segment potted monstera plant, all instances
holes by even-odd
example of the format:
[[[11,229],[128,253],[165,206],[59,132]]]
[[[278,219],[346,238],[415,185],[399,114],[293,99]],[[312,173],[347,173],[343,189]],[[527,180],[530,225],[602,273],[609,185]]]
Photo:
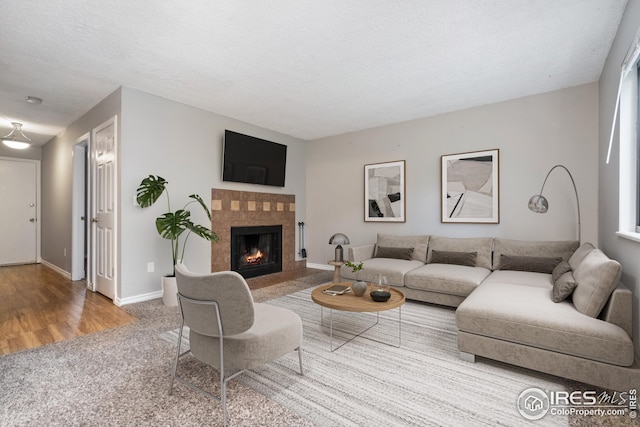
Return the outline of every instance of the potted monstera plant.
[[[141,181],[136,194],[136,199],[141,208],[151,207],[165,193],[167,205],[167,212],[156,218],[155,223],[156,228],[161,237],[170,241],[173,262],[171,275],[163,276],[163,302],[167,305],[177,305],[177,286],[175,280],[175,264],[183,262],[187,243],[190,236],[194,234],[208,241],[215,242],[219,240],[217,234],[205,226],[194,223],[191,218],[191,211],[187,208],[192,204],[200,205],[211,222],[211,213],[200,196],[194,193],[189,196],[191,200],[181,209],[172,211],[169,195],[167,188],[168,181],[159,176],[150,175]]]

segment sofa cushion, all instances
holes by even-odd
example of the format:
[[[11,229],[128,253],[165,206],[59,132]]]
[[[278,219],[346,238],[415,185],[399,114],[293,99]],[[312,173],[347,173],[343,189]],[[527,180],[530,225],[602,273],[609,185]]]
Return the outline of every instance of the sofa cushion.
[[[398,259],[411,260],[413,254],[414,248],[402,248],[388,247],[378,246],[374,258],[389,258]]]
[[[552,278],[554,282],[558,280],[561,276],[567,272],[569,272],[572,270],[570,265],[568,261],[567,260],[563,260],[553,269],[552,274]]]
[[[491,269],[491,255],[493,238],[455,238],[439,236],[430,236],[427,258],[427,262],[431,262],[431,259],[433,250],[455,252],[477,252],[476,267],[482,267],[487,269]]]
[[[472,267],[476,267],[477,252],[461,252],[443,251],[433,250],[431,253],[431,258],[430,263],[452,264]]]
[[[501,254],[500,269],[504,270],[527,271],[551,274],[556,266],[562,261],[562,257],[544,257],[522,256],[509,255]]]
[[[589,242],[585,242],[572,254],[568,261],[572,269],[575,270],[580,263],[591,251],[596,248]]]
[[[568,260],[578,247],[579,242],[575,241],[525,241],[497,238],[494,239],[493,258],[493,264],[492,269],[497,270],[501,269],[500,264],[502,254],[517,256],[544,257],[560,257],[564,260]]]
[[[578,284],[575,280],[571,271],[567,271],[554,282],[552,293],[552,298],[553,302],[557,303],[566,300],[572,293]]]
[[[386,275],[390,285],[399,286],[404,286],[404,278],[406,273],[425,264],[421,262],[413,260],[403,260],[387,258],[374,258],[364,261],[363,269],[358,272],[357,278],[369,282],[373,281],[376,274],[382,273]],[[357,275],[343,265],[340,270],[342,278],[355,280]]]
[[[485,282],[467,297],[456,310],[456,323],[459,330],[480,335],[579,357],[622,366],[630,366],[634,360],[634,351],[631,339],[623,329],[613,324],[587,316],[577,311],[573,304],[567,301],[555,303],[551,300],[548,289],[530,286],[515,286],[503,283],[489,283]]]
[[[523,271],[499,270],[495,270],[485,279],[483,283],[500,283],[515,286],[530,286],[548,289],[552,289],[553,285],[551,274]]]
[[[429,236],[427,235],[408,236],[394,235],[378,233],[377,237],[376,248],[376,252],[379,247],[412,248],[413,250],[412,259],[426,263],[427,246],[429,241]]]
[[[621,276],[622,271],[621,266],[618,262],[609,258],[600,249],[593,249],[589,253],[577,266],[573,271],[573,275],[578,284],[573,293],[573,301],[577,309],[582,313],[592,317],[597,317],[605,306],[611,294],[616,287]]]
[[[445,264],[433,263],[422,266],[407,273],[405,277],[405,286],[413,289],[430,291],[448,294],[452,295],[465,296],[469,295],[491,272],[490,270],[482,267],[472,267],[450,264]]]

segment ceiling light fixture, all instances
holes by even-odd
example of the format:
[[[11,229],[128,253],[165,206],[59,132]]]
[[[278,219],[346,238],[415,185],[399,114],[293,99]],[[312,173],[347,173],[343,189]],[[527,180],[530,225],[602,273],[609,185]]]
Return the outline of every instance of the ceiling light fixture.
[[[25,135],[22,130],[22,123],[12,122],[13,128],[10,133],[3,137],[2,138],[2,142],[8,147],[15,149],[24,149],[28,148],[32,144],[32,140]]]
[[[26,102],[32,104],[40,104],[42,103],[42,99],[37,97],[31,96],[26,96]]]

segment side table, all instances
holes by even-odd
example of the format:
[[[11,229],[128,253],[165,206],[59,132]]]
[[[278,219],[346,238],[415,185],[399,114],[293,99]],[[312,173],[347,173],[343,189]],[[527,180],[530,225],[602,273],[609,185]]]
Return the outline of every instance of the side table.
[[[328,261],[328,264],[332,265],[335,267],[333,279],[333,283],[337,283],[341,282],[340,267],[346,263],[345,261]]]

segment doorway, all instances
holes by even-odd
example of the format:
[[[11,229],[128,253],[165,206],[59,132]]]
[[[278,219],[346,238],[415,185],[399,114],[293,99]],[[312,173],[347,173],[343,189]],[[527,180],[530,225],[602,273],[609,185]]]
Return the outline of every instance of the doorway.
[[[77,140],[73,150],[73,175],[72,278],[76,280],[85,277],[88,289],[100,293],[113,300],[118,306],[117,277],[117,188],[117,116],[114,116]]]
[[[40,184],[40,161],[36,160],[2,157],[0,161],[0,200],[4,201],[0,205],[0,243],[0,265],[7,265],[28,264],[40,262]]]
[[[72,257],[71,280],[75,281],[85,279],[90,290],[95,291],[94,286],[95,282],[88,273],[88,241],[89,233],[87,228],[88,208],[89,171],[88,166],[88,158],[90,137],[88,133],[78,139],[73,149],[73,191],[72,232]]]

